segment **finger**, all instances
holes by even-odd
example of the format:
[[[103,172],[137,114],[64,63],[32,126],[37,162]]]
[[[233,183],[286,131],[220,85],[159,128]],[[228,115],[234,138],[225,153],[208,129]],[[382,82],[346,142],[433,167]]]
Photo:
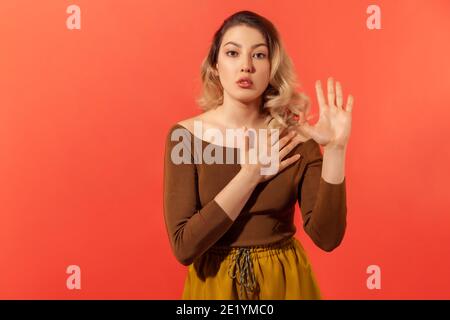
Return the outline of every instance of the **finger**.
[[[301,158],[301,156],[300,154],[296,154],[292,156],[285,160],[281,161],[279,166],[278,173],[279,173],[284,170],[284,169],[297,161]]]
[[[300,142],[300,139],[293,139],[290,143],[280,150],[279,155],[279,159],[281,160],[285,158]]]
[[[266,146],[265,152],[267,152],[270,158],[272,146],[277,143],[278,138],[279,140],[279,135],[277,138],[277,131],[279,131],[279,129],[267,129],[267,133],[265,137],[265,141],[260,142],[263,143],[265,142]]]
[[[349,95],[347,99],[346,111],[351,112],[352,112],[353,109],[354,99],[352,95]]]
[[[278,135],[278,139],[286,132],[286,128],[268,128],[267,130],[268,134],[268,138],[271,138],[272,136],[276,136],[276,134]]]
[[[316,83],[316,93],[319,106],[320,109],[324,109],[326,106],[326,104],[323,92],[322,86],[320,80],[317,80]]]
[[[334,82],[332,77],[329,77],[328,80],[327,86],[328,102],[328,106],[335,106],[335,97]]]
[[[336,104],[338,108],[338,109],[342,110],[343,104],[343,96],[342,87],[340,82],[336,82]]]
[[[270,150],[272,149],[274,145],[281,142],[280,135],[280,131],[279,129],[273,129],[274,131],[269,137],[268,135],[267,141],[268,149]],[[276,130],[278,131],[278,133],[275,131]]]
[[[295,131],[289,131],[284,137],[279,140],[279,149],[283,148],[294,136],[295,138]]]
[[[281,135],[276,136],[276,131],[274,131],[272,136],[267,140],[267,148],[266,152],[268,152],[268,157],[271,158],[274,152],[278,155],[279,154],[279,150],[286,144],[294,137],[295,137],[296,133],[294,130],[289,130],[289,127],[285,127],[281,129],[277,129],[279,133],[280,131],[284,134],[281,138]]]

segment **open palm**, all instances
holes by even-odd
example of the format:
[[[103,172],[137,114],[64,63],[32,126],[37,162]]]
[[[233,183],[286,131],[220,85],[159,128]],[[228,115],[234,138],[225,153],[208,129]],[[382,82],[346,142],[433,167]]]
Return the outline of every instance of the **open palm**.
[[[336,81],[336,90],[335,90],[333,78],[328,78],[327,88],[328,104],[325,100],[320,80],[316,81],[316,90],[319,107],[319,119],[315,125],[310,125],[307,121],[303,112],[300,113],[298,127],[303,134],[305,134],[313,139],[319,144],[323,146],[330,146],[345,147],[348,142],[351,130],[351,123],[353,103],[353,95],[348,95],[347,102],[345,109],[343,107],[343,97],[341,84]]]

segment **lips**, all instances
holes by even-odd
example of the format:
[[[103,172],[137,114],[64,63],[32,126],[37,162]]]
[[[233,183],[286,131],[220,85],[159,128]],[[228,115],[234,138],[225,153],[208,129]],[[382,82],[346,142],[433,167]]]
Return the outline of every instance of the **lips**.
[[[242,77],[236,82],[237,84],[240,88],[249,89],[253,86],[253,83],[251,79],[247,77]]]
[[[239,84],[248,85],[252,85],[253,83],[251,79],[247,77],[243,77],[241,78],[236,82]]]

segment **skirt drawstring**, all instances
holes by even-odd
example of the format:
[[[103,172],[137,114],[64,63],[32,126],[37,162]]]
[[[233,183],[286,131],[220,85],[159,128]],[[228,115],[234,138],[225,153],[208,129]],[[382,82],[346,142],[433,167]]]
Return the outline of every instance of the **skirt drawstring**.
[[[238,248],[233,260],[234,263],[231,263],[229,267],[228,273],[231,278],[236,278],[237,282],[241,285],[241,291],[245,289],[251,291],[255,291],[257,285],[255,275],[253,269],[253,264],[251,260],[250,253],[250,249],[242,248]]]

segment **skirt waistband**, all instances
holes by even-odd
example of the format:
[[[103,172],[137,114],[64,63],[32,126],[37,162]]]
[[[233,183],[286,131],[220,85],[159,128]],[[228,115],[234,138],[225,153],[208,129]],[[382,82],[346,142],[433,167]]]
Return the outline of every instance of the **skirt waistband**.
[[[227,246],[213,246],[208,249],[208,254],[212,254],[217,255],[224,256],[224,259],[229,260],[234,260],[234,256],[243,251],[248,252],[252,258],[258,258],[272,255],[277,254],[284,250],[288,248],[293,248],[295,244],[295,240],[294,236],[292,236],[281,240],[274,243],[264,245],[246,246],[233,247]]]
[[[245,247],[231,247],[213,246],[208,250],[208,254],[217,255],[222,256],[224,260],[232,260],[228,269],[228,274],[232,279],[236,279],[237,283],[241,285],[241,291],[249,291],[254,292],[258,290],[258,286],[253,269],[253,259],[279,254],[283,250],[289,249],[295,247],[295,240],[294,235],[290,237],[271,244]]]

